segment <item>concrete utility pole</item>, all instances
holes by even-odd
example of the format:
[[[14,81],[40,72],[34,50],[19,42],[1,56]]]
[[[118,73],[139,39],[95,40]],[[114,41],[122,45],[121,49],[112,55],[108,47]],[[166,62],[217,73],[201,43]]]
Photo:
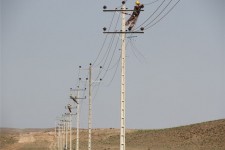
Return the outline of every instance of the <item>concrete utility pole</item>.
[[[134,11],[132,10],[128,10],[125,5],[126,1],[124,0],[122,0],[122,8],[120,9],[108,10],[104,10],[102,11],[109,12],[116,11],[121,12],[121,31],[117,32],[118,31],[108,32],[108,31],[106,32],[107,29],[105,27],[103,28],[104,32],[102,33],[105,33],[110,34],[108,33],[117,34],[121,34],[121,88],[120,107],[120,150],[125,150],[126,145],[125,144],[125,131],[126,125],[125,127],[126,115],[125,111],[126,109],[126,79],[126,67],[126,34],[141,33],[145,33],[143,32],[142,31],[144,30],[142,27],[141,31],[141,32],[134,31],[127,31],[126,28],[125,24],[126,22],[126,12],[129,11]],[[105,9],[108,7],[104,6],[103,9]]]
[[[71,115],[73,114],[69,113],[69,122],[70,130],[69,128],[70,132],[70,150],[72,150],[72,119]]]
[[[126,55],[126,41],[125,34],[121,34],[121,66],[121,98],[120,102],[121,108],[121,114],[120,118],[121,122],[120,129],[120,150],[125,150],[125,95],[126,97],[125,90],[126,86],[125,77],[125,65],[126,59],[125,61]],[[126,18],[125,13],[122,13],[122,28],[122,32],[125,32],[126,28],[125,26]],[[125,1],[123,4],[122,2],[122,10],[124,10],[126,9],[125,5]]]
[[[89,106],[88,121],[88,150],[91,150],[91,141],[92,125],[92,64],[90,64],[89,69]]]
[[[80,108],[79,99],[77,99],[78,104],[77,105],[77,129],[76,142],[76,150],[79,150],[79,132],[80,118],[79,120],[80,116]],[[77,96],[79,97],[79,92],[78,90]]]
[[[78,85],[77,88],[78,89],[72,89],[71,87],[70,91],[77,91],[77,96],[73,96],[71,92],[70,98],[77,104],[77,111],[76,115],[77,113],[77,117],[76,119],[77,125],[76,125],[77,127],[76,132],[77,130],[76,139],[76,150],[79,150],[79,133],[80,119],[80,99],[86,99],[86,95],[84,98],[81,98],[79,95],[80,91],[85,91],[86,89],[87,88],[83,89],[80,89]],[[81,80],[80,78],[79,80]]]
[[[66,113],[65,115],[65,134],[66,140],[65,141],[66,145],[65,143],[65,149],[67,150],[67,149],[68,145],[67,147],[68,141],[68,118],[66,117],[68,117]]]

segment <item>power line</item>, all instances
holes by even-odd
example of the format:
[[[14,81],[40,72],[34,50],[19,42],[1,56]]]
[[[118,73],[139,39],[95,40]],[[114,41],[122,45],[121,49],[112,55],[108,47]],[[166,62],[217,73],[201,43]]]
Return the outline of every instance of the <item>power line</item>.
[[[109,68],[112,62],[113,58],[115,54],[115,50],[116,51],[119,39],[119,38],[118,36],[117,40],[113,53],[107,68],[102,78],[104,78],[109,70]]]
[[[107,55],[107,51],[109,54],[108,50],[109,52],[110,51],[115,37],[115,35],[112,36],[107,49],[108,51],[107,50],[105,53],[103,57],[100,61],[96,66],[99,66],[105,58]],[[116,22],[115,29],[113,30],[115,30],[118,24],[119,19],[120,17],[120,16],[119,14]],[[108,32],[110,29],[109,27]],[[103,51],[103,46],[102,49]],[[114,14],[115,14],[115,13],[114,12]]]
[[[146,63],[146,58],[145,57],[137,47],[134,41],[135,40],[131,40],[130,42],[133,48],[144,60]]]
[[[112,46],[114,42],[115,35],[114,34],[111,38],[110,42],[108,46],[107,50],[104,55],[102,59],[99,63],[98,66],[99,66],[101,62],[105,59],[104,63],[102,63],[104,64],[100,66],[100,68],[104,68],[108,57],[111,50]],[[115,26],[115,30],[116,28],[117,27],[120,16],[120,14],[117,19],[116,25]],[[96,81],[102,72],[102,69],[101,71],[100,69],[96,79]],[[113,54],[114,56],[114,53]]]
[[[173,0],[170,0],[169,2],[163,9],[151,22],[144,26],[146,27],[156,20],[166,9],[170,4]]]
[[[160,0],[155,0],[155,1],[148,3],[143,4],[145,5],[150,5],[155,3],[159,1]]]
[[[168,15],[180,1],[181,0],[178,0],[174,5],[174,6],[170,8],[168,12],[165,14],[157,21],[156,22],[145,29],[146,30],[152,27],[162,20],[162,19]]]
[[[135,30],[139,28],[143,25],[150,19],[151,19],[153,15],[157,12],[164,3],[166,0],[163,0],[163,1],[151,15],[147,18],[144,22],[134,29]]]
[[[129,43],[131,50],[133,54],[140,63],[141,63],[141,61],[136,54],[135,50],[136,52],[136,46],[135,48],[134,44],[131,39],[129,39]]]
[[[120,55],[118,62],[117,61],[116,65],[117,63],[115,71],[110,81],[107,85],[108,86],[110,86],[115,77],[116,74],[118,69],[120,60],[121,60],[121,56]]]
[[[108,36],[109,35],[106,35],[100,50],[94,62],[93,63],[93,67],[94,65],[97,61],[102,51]],[[112,21],[113,23],[114,17],[116,12],[114,12],[112,19],[110,23],[110,25],[108,29],[109,31],[112,25]]]

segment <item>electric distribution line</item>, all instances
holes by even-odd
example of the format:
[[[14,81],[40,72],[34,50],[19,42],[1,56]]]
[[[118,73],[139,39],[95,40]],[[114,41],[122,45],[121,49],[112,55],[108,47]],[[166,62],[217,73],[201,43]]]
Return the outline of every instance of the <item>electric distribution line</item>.
[[[137,47],[135,43],[135,41],[130,38],[129,40],[129,44],[132,52],[136,58],[141,64],[143,61],[146,62],[146,58],[145,57]],[[136,53],[140,54],[138,55],[142,57],[142,59],[139,59],[137,54]]]
[[[136,51],[130,38],[129,43],[131,44],[129,44],[131,48],[131,50],[136,59],[141,63],[141,61],[136,54],[136,52],[134,51]]]
[[[157,12],[164,3],[166,0],[163,0],[162,2],[152,14],[141,24],[137,27],[136,26],[135,30],[142,26],[143,25],[150,19],[151,19],[153,15]]]
[[[116,52],[119,40],[119,38],[118,36],[114,50],[109,63],[106,70],[105,71],[105,72],[102,78],[104,78],[108,72],[110,67],[115,54],[115,52]],[[103,68],[104,68],[104,67],[103,66]]]
[[[105,35],[105,38],[99,52],[94,62],[93,61],[93,66],[95,66],[95,64],[97,61],[103,49],[107,39],[108,35]],[[115,15],[116,12],[114,12],[113,16],[110,23],[108,30],[110,30],[114,19]]]
[[[165,0],[157,7],[157,9],[149,16],[151,17],[146,18],[148,19],[144,21],[139,27],[145,24],[146,23],[147,23],[144,27],[145,31],[146,30],[152,27],[162,20],[162,19],[168,15],[180,1],[180,0],[177,1],[164,15],[158,20],[154,23],[153,23],[156,19],[160,17],[160,15],[162,15],[171,4],[173,0],[170,0],[166,5],[159,13],[156,17],[149,22],[148,22],[157,12],[158,10],[159,12],[160,7],[163,6],[163,5],[165,1]],[[139,29],[137,30],[138,26],[135,30],[136,31],[139,31]]]
[[[146,26],[146,30],[154,26],[155,25],[168,15],[180,1],[181,0],[179,0],[167,11],[169,12],[167,12],[157,21],[153,24],[147,27]]]
[[[150,5],[155,3],[159,1],[160,0],[156,0],[148,3],[144,3],[144,5]]]
[[[170,4],[173,0],[170,0],[160,13],[149,23],[144,27],[146,27],[156,20],[166,9]]]
[[[105,66],[107,62],[108,58],[114,43],[115,36],[114,34],[111,38],[110,42],[108,46],[107,50],[104,55],[102,59],[99,63],[98,66],[100,65],[100,69],[96,79],[94,80],[97,80],[101,74],[102,72],[102,68],[105,68]],[[112,61],[113,56],[114,58],[115,51],[115,49],[111,57],[109,64],[107,68],[109,68]],[[115,29],[113,30],[115,30],[118,24],[119,19],[120,15],[119,15],[116,22]],[[101,65],[99,64],[101,64],[104,59],[104,63]],[[116,44],[117,45],[119,37],[118,38]]]
[[[118,69],[121,58],[121,57],[120,55],[119,59],[115,65],[116,67],[115,71],[110,81],[107,85],[108,86],[110,86],[115,77],[116,74]]]

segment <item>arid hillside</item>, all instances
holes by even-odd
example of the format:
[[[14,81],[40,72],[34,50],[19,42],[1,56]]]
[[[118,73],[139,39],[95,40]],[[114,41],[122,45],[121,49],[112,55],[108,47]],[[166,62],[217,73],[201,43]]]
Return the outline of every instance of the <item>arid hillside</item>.
[[[225,150],[225,119],[218,120],[196,124],[173,128],[164,129],[156,130],[140,130],[128,129],[126,136],[126,149],[129,150]],[[2,128],[0,133],[0,150],[43,150],[47,149],[52,150],[56,150],[57,140],[54,129],[16,129]],[[92,150],[119,150],[119,129],[110,129],[93,129],[92,140]],[[88,133],[86,129],[82,129],[80,132],[80,150],[87,150],[87,141]],[[76,141],[75,137],[76,133],[76,129],[73,129],[73,149],[75,149],[75,145]]]

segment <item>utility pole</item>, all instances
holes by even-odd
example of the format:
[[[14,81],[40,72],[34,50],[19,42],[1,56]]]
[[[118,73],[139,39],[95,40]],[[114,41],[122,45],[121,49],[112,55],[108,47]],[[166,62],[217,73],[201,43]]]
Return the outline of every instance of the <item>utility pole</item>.
[[[66,113],[65,115],[65,134],[66,140],[65,141],[66,145],[65,143],[65,149],[67,150],[68,145],[67,147],[68,141],[68,117]]]
[[[80,116],[80,115],[79,111],[80,113],[80,108],[79,99],[76,101],[78,101],[77,108],[77,129],[76,142],[76,150],[79,150],[79,132],[80,118],[79,120]],[[79,97],[79,90],[77,96]]]
[[[70,111],[69,116],[69,121],[70,125],[69,123],[70,129],[69,128],[70,131],[70,150],[72,150],[72,116],[71,118],[72,115]]]
[[[92,125],[92,64],[90,64],[89,69],[89,106],[88,121],[88,150],[91,150],[91,141]]]
[[[86,89],[87,88],[83,89],[80,89],[78,85],[77,88],[78,89],[72,89],[71,87],[70,91],[77,91],[77,96],[73,96],[71,92],[70,97],[77,105],[76,107],[77,109],[77,114],[76,112],[77,116],[76,120],[77,124],[76,126],[77,126],[76,132],[77,130],[76,139],[76,150],[79,150],[79,134],[80,118],[80,99],[86,99],[86,95],[84,98],[81,98],[79,93],[81,92],[79,91],[85,91]],[[69,150],[72,150],[72,146],[71,144],[71,149]],[[81,80],[81,79],[82,78],[78,79]]]
[[[106,30],[105,26],[103,29],[104,30],[103,34],[104,33],[110,34],[108,33],[117,34],[121,34],[121,84],[120,103],[120,150],[125,150],[126,147],[125,142],[125,133],[126,125],[125,127],[126,115],[126,76],[126,54],[126,34],[141,33],[143,33],[144,28],[141,28],[141,32],[131,31],[127,31],[126,28],[125,24],[126,22],[126,11],[134,11],[132,10],[128,10],[125,5],[126,1],[122,0],[122,5],[121,9],[108,10],[104,10],[102,11],[109,12],[116,11],[121,12],[121,31],[119,32],[115,31],[111,32],[105,32]],[[107,7],[105,6],[102,8],[106,9]]]
[[[126,55],[126,41],[125,34],[121,34],[121,66],[121,98],[120,102],[121,108],[121,114],[120,118],[121,122],[120,129],[120,150],[125,150],[125,95],[125,87],[126,89],[125,82],[125,65],[126,59],[125,61]],[[126,18],[125,13],[122,13],[122,19],[121,23],[122,28],[122,32],[125,32],[126,29],[125,24]],[[125,10],[125,3],[122,3],[122,10]]]

